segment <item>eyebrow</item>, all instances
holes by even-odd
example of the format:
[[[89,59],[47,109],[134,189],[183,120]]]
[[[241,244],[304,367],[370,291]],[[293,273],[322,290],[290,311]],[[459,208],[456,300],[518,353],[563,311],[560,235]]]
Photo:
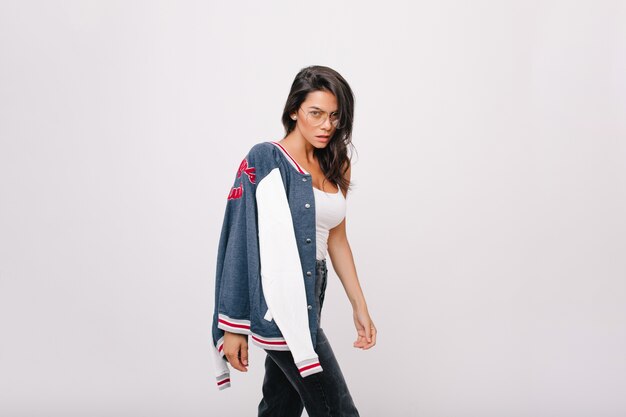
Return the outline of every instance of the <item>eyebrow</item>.
[[[323,111],[324,111],[324,110],[316,106],[310,106],[308,107],[309,109],[313,108]],[[329,113],[336,113],[339,111],[337,110],[339,109],[335,110]]]

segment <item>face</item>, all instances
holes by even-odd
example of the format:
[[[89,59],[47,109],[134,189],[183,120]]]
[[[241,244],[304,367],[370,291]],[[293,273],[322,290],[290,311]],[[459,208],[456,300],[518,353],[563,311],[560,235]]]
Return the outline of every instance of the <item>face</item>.
[[[298,110],[290,115],[292,119],[296,117],[296,126],[294,130],[298,131],[303,138],[316,148],[324,148],[329,142],[335,132],[336,128],[331,122],[331,117],[326,117],[326,119],[321,125],[315,126],[312,116],[320,114],[325,111],[327,115],[338,111],[338,105],[335,95],[327,91],[314,91],[307,94],[307,97]],[[308,112],[314,112],[307,116]]]

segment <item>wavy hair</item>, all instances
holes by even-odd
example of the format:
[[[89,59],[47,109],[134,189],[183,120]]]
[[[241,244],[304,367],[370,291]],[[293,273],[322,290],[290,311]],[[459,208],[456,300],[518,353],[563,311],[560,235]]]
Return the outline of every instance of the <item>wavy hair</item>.
[[[344,176],[351,164],[351,159],[348,155],[348,146],[355,147],[351,142],[355,100],[354,95],[348,83],[338,72],[328,67],[315,65],[306,67],[300,70],[293,81],[283,112],[282,121],[285,131],[285,137],[295,129],[296,121],[291,119],[290,114],[297,111],[310,92],[319,91],[326,91],[332,93],[336,98],[338,105],[339,123],[327,146],[322,149],[314,149],[314,153],[318,160],[322,171],[326,179],[348,191],[351,185]]]

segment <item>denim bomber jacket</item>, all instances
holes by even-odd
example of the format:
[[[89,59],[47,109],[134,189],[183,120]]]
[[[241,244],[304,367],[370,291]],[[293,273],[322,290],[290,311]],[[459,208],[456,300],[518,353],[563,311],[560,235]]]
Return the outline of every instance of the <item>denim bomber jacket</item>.
[[[316,230],[314,193],[310,174],[303,170],[278,142],[268,141],[255,144],[241,162],[228,196],[218,247],[215,288],[215,305],[212,326],[212,348],[218,389],[222,390],[231,386],[229,364],[223,350],[224,331],[248,335],[252,342],[263,349],[290,350],[303,378],[323,370],[314,349],[317,335],[317,304],[315,300],[316,262]]]

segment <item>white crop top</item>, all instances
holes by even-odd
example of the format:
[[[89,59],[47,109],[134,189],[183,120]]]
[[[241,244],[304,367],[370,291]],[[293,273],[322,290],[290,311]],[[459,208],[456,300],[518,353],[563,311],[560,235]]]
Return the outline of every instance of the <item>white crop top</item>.
[[[316,234],[316,259],[320,260],[326,258],[327,250],[327,243],[329,234],[329,230],[339,225],[344,218],[346,213],[346,200],[339,185],[337,193],[328,193],[313,187],[315,200]]]

